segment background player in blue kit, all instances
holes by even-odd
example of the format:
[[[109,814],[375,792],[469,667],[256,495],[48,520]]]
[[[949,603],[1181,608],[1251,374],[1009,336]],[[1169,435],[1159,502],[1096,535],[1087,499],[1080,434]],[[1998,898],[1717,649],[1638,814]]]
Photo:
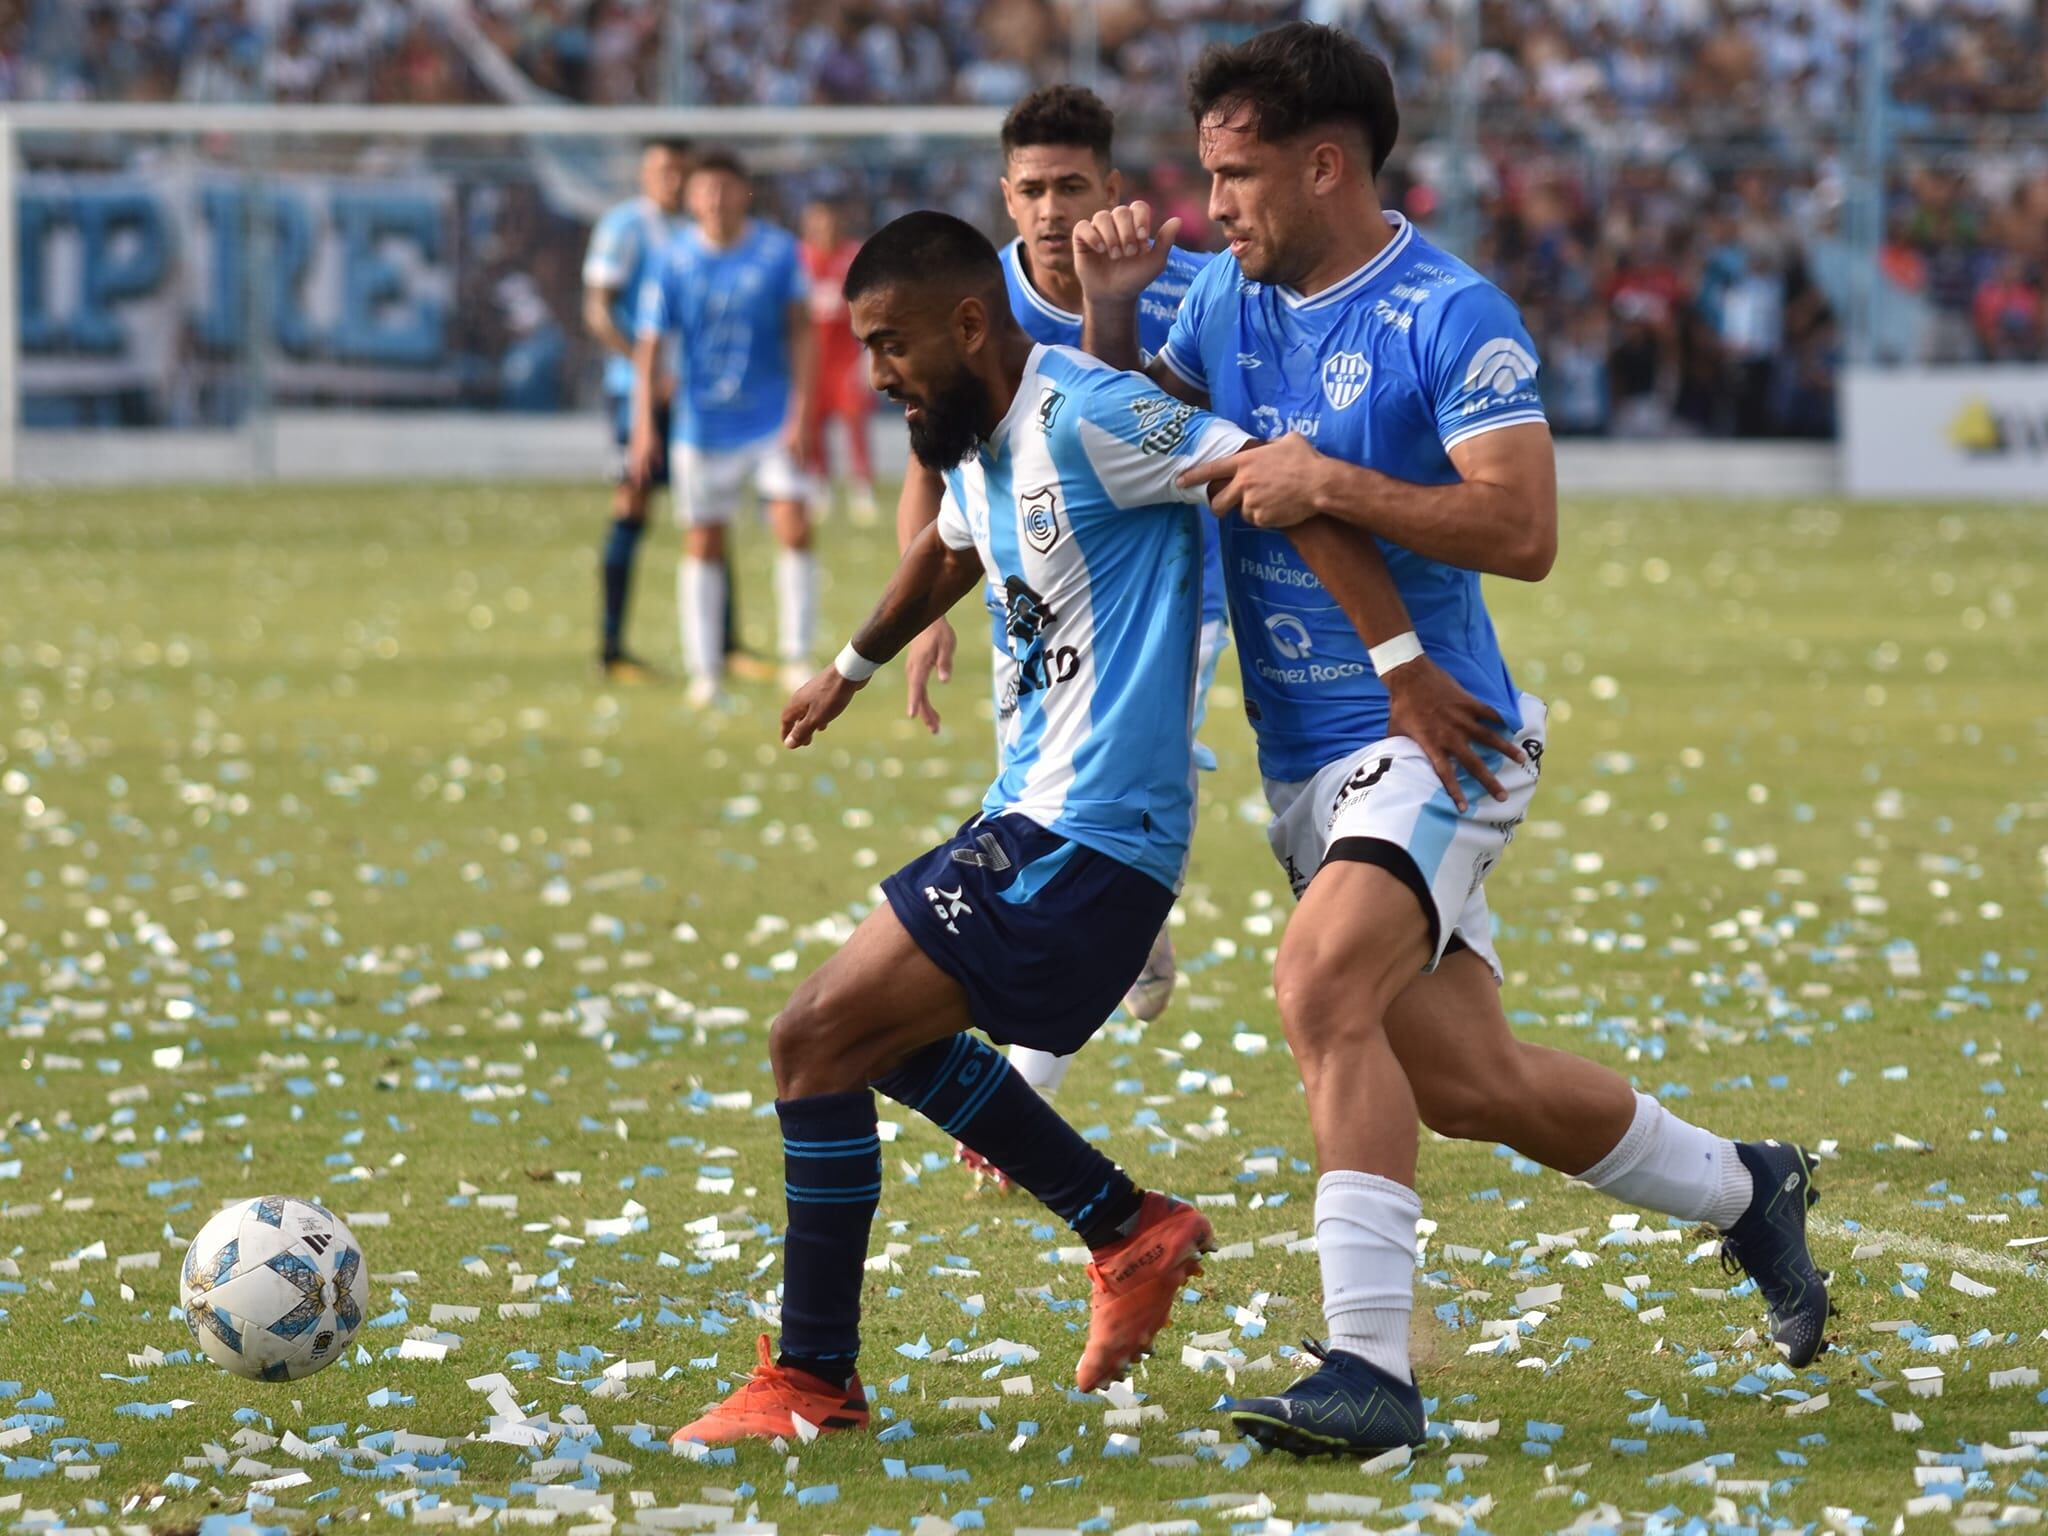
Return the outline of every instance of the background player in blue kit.
[[[636,480],[650,480],[662,449],[653,403],[665,337],[677,339],[680,357],[670,448],[671,473],[686,546],[677,581],[683,650],[693,704],[716,702],[724,677],[723,631],[727,600],[725,530],[739,499],[749,487],[759,495],[781,547],[777,554],[778,657],[789,680],[807,674],[815,623],[817,576],[808,511],[809,485],[800,463],[814,366],[806,276],[794,235],[749,214],[751,189],[739,160],[717,150],[700,155],[685,196],[694,223],[679,232],[642,287],[637,315],[635,420],[631,451]]]
[[[994,247],[962,220],[927,211],[896,220],[866,243],[844,284],[875,385],[904,406],[914,452],[948,484],[941,517],[911,544],[878,607],[835,663],[794,694],[782,714],[785,745],[801,748],[842,713],[867,679],[966,593],[994,580],[1003,594],[1005,642],[1021,678],[1015,738],[980,811],[950,839],[882,882],[887,899],[795,994],[770,1027],[789,1211],[779,1360],[763,1339],[756,1377],[675,1437],[708,1443],[791,1434],[794,1414],[825,1428],[863,1428],[868,1413],[856,1373],[863,1264],[881,1185],[874,1086],[962,1139],[1073,1225],[1092,1250],[1089,1336],[1075,1378],[1084,1392],[1111,1382],[1154,1341],[1212,1233],[1195,1208],[1137,1188],[970,1031],[1070,1054],[1098,1028],[1142,964],[1183,873],[1195,809],[1191,724],[1200,609],[1202,491],[1175,478],[1248,442],[1245,433],[1075,351],[1033,343],[1011,316]]]
[[[1794,1145],[1732,1142],[1682,1121],[1602,1065],[1515,1040],[1504,1017],[1483,882],[1526,815],[1545,743],[1544,705],[1512,684],[1483,602],[1478,573],[1541,580],[1556,552],[1553,451],[1536,389],[1536,353],[1514,304],[1474,270],[1380,207],[1373,183],[1399,128],[1386,66],[1341,31],[1299,22],[1205,55],[1189,85],[1215,219],[1231,247],[1196,279],[1151,373],[1162,385],[1271,441],[1195,472],[1225,518],[1225,572],[1272,820],[1269,838],[1300,899],[1275,965],[1276,1000],[1304,1081],[1321,1170],[1315,1221],[1330,1341],[1321,1368],[1278,1395],[1235,1403],[1232,1416],[1246,1435],[1294,1450],[1360,1452],[1419,1441],[1425,1424],[1406,1343],[1413,1291],[1417,1117],[1444,1135],[1502,1142],[1622,1200],[1714,1226],[1769,1302],[1776,1345],[1797,1366],[1822,1349],[1829,1302],[1804,1240],[1812,1160]],[[1137,361],[1132,300],[1162,263],[1176,227],[1133,205],[1099,215],[1075,235],[1090,348],[1114,363]]]
[[[1076,346],[1081,338],[1080,289],[1074,275],[1072,233],[1076,224],[1118,201],[1123,183],[1112,162],[1114,114],[1092,91],[1069,84],[1038,90],[1014,104],[1001,129],[1002,196],[1018,235],[999,251],[1012,314],[1028,337],[1051,344]],[[1197,733],[1205,716],[1208,690],[1228,637],[1217,529],[1205,520],[1201,647],[1195,722]],[[1150,349],[1163,345],[1183,294],[1208,258],[1174,249],[1138,301],[1139,340]],[[930,677],[949,678],[956,636],[943,618],[905,655],[910,712],[936,731],[939,717],[927,691]],[[985,595],[990,617],[998,758],[1005,757],[1016,733],[1019,676],[1004,635],[1002,595],[992,587]],[[1165,925],[1123,1004],[1134,1017],[1150,1020],[1165,1010],[1177,975],[1169,931]],[[904,548],[939,515],[941,478],[912,459],[897,510],[899,548]],[[1044,1095],[1057,1093],[1070,1060],[1020,1046],[1012,1049],[1011,1064]],[[963,1146],[959,1156],[980,1176],[991,1173]],[[1197,764],[1213,769],[1215,757],[1197,741]]]
[[[669,482],[665,456],[643,477],[634,475],[627,460],[633,413],[635,313],[641,284],[665,251],[677,228],[689,166],[689,146],[680,140],[658,140],[643,146],[639,166],[640,193],[610,208],[594,226],[582,270],[585,326],[606,352],[603,381],[607,413],[620,454],[612,500],[613,520],[601,560],[602,602],[600,665],[605,674],[624,679],[645,676],[645,667],[625,650],[623,636],[635,558],[642,537],[651,491]],[[654,401],[658,441],[666,444],[668,404],[664,377],[662,397]]]

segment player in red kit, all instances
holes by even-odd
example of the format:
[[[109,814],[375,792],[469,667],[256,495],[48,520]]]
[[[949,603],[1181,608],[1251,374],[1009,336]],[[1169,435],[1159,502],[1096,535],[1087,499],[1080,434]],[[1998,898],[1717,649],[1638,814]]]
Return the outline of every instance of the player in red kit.
[[[854,483],[850,505],[852,520],[864,525],[876,520],[876,503],[867,428],[875,397],[867,382],[859,345],[852,333],[841,285],[861,242],[847,238],[839,212],[833,204],[819,199],[804,207],[801,223],[802,261],[811,280],[810,305],[818,364],[815,375],[811,441],[805,447],[806,461],[818,472],[829,473],[830,465],[824,442],[828,418],[842,421],[847,441],[847,456]]]

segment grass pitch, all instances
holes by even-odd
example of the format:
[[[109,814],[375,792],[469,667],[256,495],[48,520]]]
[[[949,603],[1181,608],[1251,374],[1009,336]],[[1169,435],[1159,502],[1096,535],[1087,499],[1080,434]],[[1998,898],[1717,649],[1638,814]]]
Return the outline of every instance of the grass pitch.
[[[676,686],[609,691],[589,671],[599,492],[500,487],[20,496],[0,503],[0,1019],[0,1522],[173,1528],[245,1508],[258,1525],[542,1520],[674,1530],[751,1517],[791,1530],[1264,1529],[1346,1519],[1376,1529],[1738,1528],[2020,1522],[2041,1509],[2046,1246],[2042,996],[2048,533],[2037,512],[1678,501],[1576,502],[1553,580],[1491,593],[1519,679],[1551,700],[1553,740],[1533,818],[1491,882],[1517,1027],[1609,1062],[1710,1126],[1828,1144],[1817,1249],[1838,1275],[1838,1349],[1795,1377],[1744,1342],[1760,1315],[1689,1233],[1611,1227],[1612,1206],[1492,1146],[1426,1144],[1421,1380],[1447,1443],[1401,1472],[1249,1454],[1219,1430],[1218,1396],[1286,1381],[1294,1339],[1319,1332],[1308,1128],[1266,981],[1289,900],[1263,843],[1254,763],[1227,660],[1207,735],[1216,749],[1177,938],[1187,974],[1163,1021],[1109,1026],[1073,1072],[1060,1106],[1145,1181],[1207,1202],[1225,1244],[1124,1408],[1068,1396],[1087,1287],[1064,1234],[1023,1197],[975,1196],[935,1131],[898,1113],[868,1288],[865,1369],[887,1433],[693,1464],[661,1442],[750,1363],[759,1304],[779,1278],[780,1168],[762,1034],[779,1001],[875,898],[874,881],[964,816],[990,771],[985,676],[971,612],[939,740],[905,722],[893,669],[811,752],[779,751],[770,689],[713,720],[684,713]],[[359,1357],[298,1385],[256,1386],[194,1362],[174,1303],[183,1243],[221,1201],[276,1189],[318,1198],[353,1222],[378,1279]],[[824,531],[832,644],[879,590],[889,539],[834,523]],[[634,634],[656,658],[673,657],[669,537],[647,546]],[[534,1450],[481,1440],[492,1407],[464,1381],[498,1372],[547,1432]],[[772,618],[763,539],[742,559],[743,614],[760,640]],[[948,1358],[1000,1338],[1040,1351],[1018,1366]],[[452,1346],[445,1361],[396,1358],[410,1335]]]

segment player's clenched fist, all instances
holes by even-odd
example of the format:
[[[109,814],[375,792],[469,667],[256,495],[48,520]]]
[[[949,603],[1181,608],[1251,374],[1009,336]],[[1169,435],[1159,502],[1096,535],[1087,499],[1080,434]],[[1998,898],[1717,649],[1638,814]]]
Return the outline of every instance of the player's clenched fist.
[[[1140,200],[1101,211],[1074,226],[1073,237],[1076,273],[1086,297],[1093,300],[1133,300],[1163,272],[1183,221],[1172,217],[1154,231],[1150,205]]]
[[[828,666],[813,677],[793,694],[785,705],[780,720],[783,743],[787,748],[796,749],[805,746],[841,714],[864,684],[850,681],[834,666]]]

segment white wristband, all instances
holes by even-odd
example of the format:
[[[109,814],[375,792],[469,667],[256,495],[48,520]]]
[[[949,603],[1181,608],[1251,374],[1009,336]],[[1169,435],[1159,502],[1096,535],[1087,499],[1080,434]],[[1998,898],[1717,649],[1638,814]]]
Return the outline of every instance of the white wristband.
[[[1424,649],[1412,629],[1369,649],[1369,658],[1376,674],[1383,679],[1391,671],[1424,655]]]
[[[834,667],[848,682],[861,683],[872,677],[879,669],[879,664],[871,661],[860,655],[849,641],[834,660]]]

